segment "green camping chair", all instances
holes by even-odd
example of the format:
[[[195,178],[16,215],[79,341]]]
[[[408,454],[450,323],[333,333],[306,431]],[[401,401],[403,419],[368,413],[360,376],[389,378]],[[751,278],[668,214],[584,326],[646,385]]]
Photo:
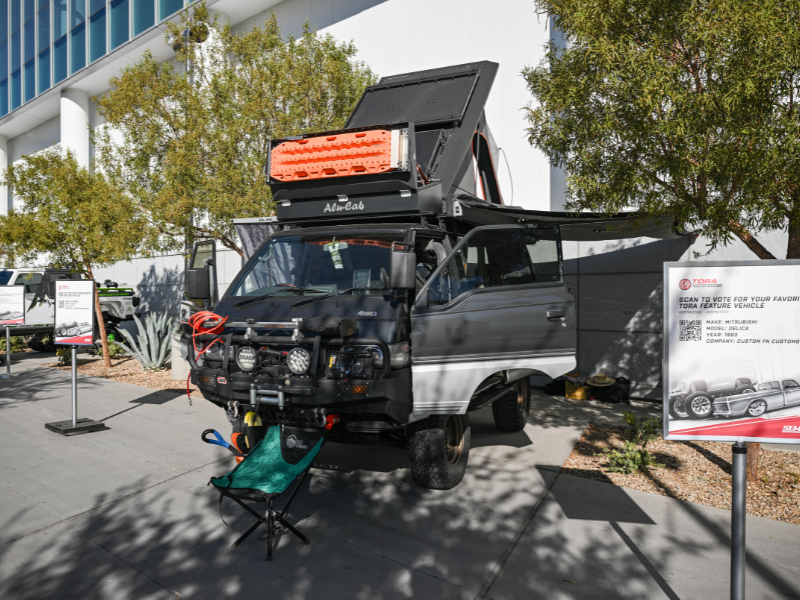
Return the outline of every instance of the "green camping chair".
[[[271,562],[274,534],[284,529],[294,534],[307,545],[310,541],[292,525],[285,520],[285,516],[324,442],[322,435],[317,432],[283,426],[271,426],[265,436],[229,474],[211,479],[209,483],[220,492],[220,506],[224,497],[230,498],[255,517],[257,521],[230,546],[236,548],[263,523],[267,522],[268,532],[267,560]],[[297,482],[284,508],[278,513],[273,506],[275,499],[289,488],[293,482]],[[243,501],[267,502],[267,512],[262,516]]]

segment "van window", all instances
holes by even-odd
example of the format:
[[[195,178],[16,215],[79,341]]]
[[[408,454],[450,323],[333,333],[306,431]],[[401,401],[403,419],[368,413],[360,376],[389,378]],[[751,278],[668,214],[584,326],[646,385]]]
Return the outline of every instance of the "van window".
[[[0,285],[8,285],[12,275],[13,275],[13,271],[9,270],[4,270],[0,271]]]
[[[20,273],[17,278],[14,284],[16,286],[24,286],[26,295],[28,293],[37,293],[41,288],[43,276],[41,273],[34,273]]]
[[[454,255],[429,288],[429,305],[444,305],[470,290],[561,281],[556,232],[548,229],[505,228],[476,231]]]

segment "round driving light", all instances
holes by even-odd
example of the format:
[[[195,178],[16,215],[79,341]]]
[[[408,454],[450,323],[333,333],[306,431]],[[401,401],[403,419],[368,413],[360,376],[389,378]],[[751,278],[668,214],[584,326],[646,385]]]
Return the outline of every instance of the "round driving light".
[[[244,346],[239,349],[236,357],[236,361],[241,370],[248,372],[253,370],[257,364],[257,353],[251,346]]]
[[[302,348],[294,348],[287,354],[287,364],[292,373],[299,375],[306,373],[310,367],[311,357],[308,351]]]

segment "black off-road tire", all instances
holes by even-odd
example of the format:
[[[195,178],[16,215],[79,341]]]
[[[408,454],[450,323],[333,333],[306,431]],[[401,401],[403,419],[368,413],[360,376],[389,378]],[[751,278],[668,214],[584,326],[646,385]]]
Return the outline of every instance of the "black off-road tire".
[[[495,424],[500,430],[510,432],[518,432],[523,430],[526,424],[530,411],[531,401],[529,379],[526,377],[517,381],[513,390],[503,397],[497,400],[492,403],[492,411]]]
[[[676,419],[685,419],[689,417],[688,413],[685,408],[686,396],[677,396],[669,400],[669,413],[671,418]]]
[[[447,490],[452,489],[463,479],[467,465],[470,446],[470,436],[469,415],[442,415],[432,416],[412,424],[407,428],[408,444],[412,476],[416,484],[426,489]]]
[[[684,408],[688,414],[689,418],[693,420],[712,418],[713,416],[713,404],[714,400],[712,396],[706,392],[696,392],[686,397],[684,404]],[[704,404],[709,403],[709,412],[698,411],[695,406],[696,401],[702,402]]]

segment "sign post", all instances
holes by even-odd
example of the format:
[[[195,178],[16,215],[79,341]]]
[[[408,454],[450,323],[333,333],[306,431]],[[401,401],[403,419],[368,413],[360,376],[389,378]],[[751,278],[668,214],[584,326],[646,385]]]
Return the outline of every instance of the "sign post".
[[[94,280],[65,280],[56,282],[55,301],[56,302],[54,340],[57,345],[71,345],[71,366],[72,416],[70,420],[48,423],[44,426],[49,430],[64,435],[84,433],[105,429],[105,424],[86,418],[78,418],[77,399],[77,350],[79,346],[93,346],[95,286]]]
[[[0,325],[5,325],[6,349],[6,375],[0,375],[0,378],[9,378],[12,376],[10,367],[11,365],[11,351],[10,336],[11,326],[24,325],[25,321],[25,317],[24,294],[25,290],[24,286],[2,286],[0,289]]]
[[[732,442],[731,600],[745,600],[745,555],[747,452],[745,442],[800,443],[800,260],[763,260],[759,261],[664,263],[664,439]]]

